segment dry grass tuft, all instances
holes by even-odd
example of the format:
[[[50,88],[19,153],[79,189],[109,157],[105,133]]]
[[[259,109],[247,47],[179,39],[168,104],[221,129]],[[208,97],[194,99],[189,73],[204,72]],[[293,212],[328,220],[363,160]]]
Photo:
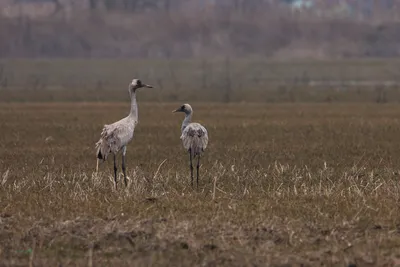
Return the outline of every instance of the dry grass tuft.
[[[382,104],[378,110],[375,105],[266,105],[244,104],[237,105],[195,104],[195,119],[200,121],[209,129],[210,143],[201,166],[202,177],[199,190],[193,190],[189,184],[188,159],[182,150],[179,137],[181,119],[168,113],[176,104],[146,104],[140,103],[140,120],[134,140],[127,150],[129,186],[125,189],[121,173],[119,190],[114,189],[111,161],[101,165],[99,173],[95,173],[94,145],[103,124],[117,119],[126,114],[127,104],[4,104],[0,106],[1,134],[0,138],[0,256],[3,266],[29,265],[38,266],[164,265],[177,266],[212,265],[225,266],[306,265],[325,265],[393,266],[400,258],[398,251],[400,244],[399,202],[400,198],[399,171],[398,106]]]

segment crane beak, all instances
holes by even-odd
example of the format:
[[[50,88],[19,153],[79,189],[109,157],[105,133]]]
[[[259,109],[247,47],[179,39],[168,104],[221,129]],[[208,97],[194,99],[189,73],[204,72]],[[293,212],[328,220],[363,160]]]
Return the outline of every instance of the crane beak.
[[[146,84],[144,84],[143,87],[148,88],[153,88],[153,86]]]
[[[179,108],[177,109],[172,111],[172,113],[181,112],[181,108]]]

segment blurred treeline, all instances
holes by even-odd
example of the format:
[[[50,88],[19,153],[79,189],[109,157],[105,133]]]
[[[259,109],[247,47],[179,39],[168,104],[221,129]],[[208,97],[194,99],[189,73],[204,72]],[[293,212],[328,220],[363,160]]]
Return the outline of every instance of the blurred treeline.
[[[115,57],[122,58],[199,58],[232,57],[285,59],[302,58],[320,59],[374,57],[395,57],[400,55],[400,1],[388,0],[319,1],[306,0],[302,1],[288,0],[116,0],[0,0],[0,57],[5,58],[38,57],[99,58]]]

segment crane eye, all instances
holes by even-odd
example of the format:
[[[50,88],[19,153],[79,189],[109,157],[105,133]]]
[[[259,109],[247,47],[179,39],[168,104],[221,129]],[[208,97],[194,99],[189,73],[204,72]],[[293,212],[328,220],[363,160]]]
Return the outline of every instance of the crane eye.
[[[184,104],[181,108],[183,111],[185,108]]]

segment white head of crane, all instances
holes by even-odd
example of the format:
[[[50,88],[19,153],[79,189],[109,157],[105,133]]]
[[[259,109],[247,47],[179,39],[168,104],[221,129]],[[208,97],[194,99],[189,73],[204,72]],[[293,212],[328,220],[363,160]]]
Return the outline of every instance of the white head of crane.
[[[142,88],[153,88],[153,86],[147,84],[141,83],[143,82],[139,79],[133,79],[131,83],[129,85],[129,91],[131,92],[135,92],[137,89]]]

